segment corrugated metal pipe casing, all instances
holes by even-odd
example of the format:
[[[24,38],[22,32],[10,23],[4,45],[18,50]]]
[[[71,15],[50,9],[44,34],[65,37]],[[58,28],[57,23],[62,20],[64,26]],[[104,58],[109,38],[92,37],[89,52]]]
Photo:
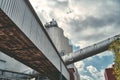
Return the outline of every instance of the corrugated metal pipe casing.
[[[112,37],[100,42],[90,46],[84,48],[77,51],[73,53],[71,53],[68,55],[66,55],[62,57],[66,65],[68,65],[78,61],[89,57],[97,54],[105,51],[108,50],[109,45],[115,40],[119,38],[120,36],[120,35],[115,35],[117,36]]]

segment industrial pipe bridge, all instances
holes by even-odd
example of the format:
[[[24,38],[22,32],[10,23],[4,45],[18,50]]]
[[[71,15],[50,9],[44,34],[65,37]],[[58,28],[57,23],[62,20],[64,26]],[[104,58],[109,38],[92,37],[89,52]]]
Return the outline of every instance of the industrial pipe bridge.
[[[43,75],[47,76],[48,77],[52,80],[59,80],[59,77],[62,73],[63,80],[70,80],[69,72],[68,71],[66,65],[88,57],[104,51],[107,50],[107,49],[111,42],[118,38],[116,38],[116,37],[108,39],[104,45],[104,41],[93,46],[85,48],[77,52],[76,51],[74,56],[74,54],[70,54],[70,56],[66,55],[61,58],[61,57],[58,52],[50,38],[44,28],[36,13],[35,12],[30,3],[28,0],[0,0],[0,50],[6,54],[12,57],[26,65],[37,71]],[[62,67],[62,71],[61,69]]]
[[[112,42],[118,39],[120,39],[120,34],[118,35],[117,35],[102,41],[92,45],[79,50],[75,52],[69,54],[62,57],[66,65],[68,65],[78,61],[89,57],[100,53],[105,51],[108,50],[108,49]]]

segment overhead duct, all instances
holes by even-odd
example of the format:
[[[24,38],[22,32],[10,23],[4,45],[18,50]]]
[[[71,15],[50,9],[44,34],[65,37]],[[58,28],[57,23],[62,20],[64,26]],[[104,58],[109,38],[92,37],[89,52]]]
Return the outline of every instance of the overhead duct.
[[[113,37],[109,38],[105,40],[95,44],[84,48],[77,51],[69,54],[70,55],[66,55],[62,57],[64,62],[65,62],[66,65],[68,65],[78,61],[89,57],[97,54],[105,51],[108,50],[109,45],[115,40],[119,39],[120,35],[120,34],[118,35],[117,35]]]

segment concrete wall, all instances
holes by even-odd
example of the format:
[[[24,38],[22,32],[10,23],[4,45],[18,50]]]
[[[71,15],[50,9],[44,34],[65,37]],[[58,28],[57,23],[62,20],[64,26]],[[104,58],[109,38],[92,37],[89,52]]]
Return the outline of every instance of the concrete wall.
[[[62,56],[64,55],[60,52],[64,52],[64,54],[71,53],[72,51],[72,47],[73,46],[69,45],[69,39],[64,36],[63,31],[61,28],[57,27],[49,27],[51,28],[46,28],[47,31],[49,35],[57,49],[61,56]]]

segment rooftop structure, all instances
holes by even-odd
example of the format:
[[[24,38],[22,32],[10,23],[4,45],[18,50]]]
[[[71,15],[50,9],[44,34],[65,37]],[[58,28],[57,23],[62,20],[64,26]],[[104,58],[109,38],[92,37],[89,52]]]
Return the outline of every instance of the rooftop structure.
[[[58,25],[56,21],[54,20],[56,19],[52,19],[52,21],[50,21],[50,22],[45,24],[46,29],[47,28],[54,27],[58,27]]]

